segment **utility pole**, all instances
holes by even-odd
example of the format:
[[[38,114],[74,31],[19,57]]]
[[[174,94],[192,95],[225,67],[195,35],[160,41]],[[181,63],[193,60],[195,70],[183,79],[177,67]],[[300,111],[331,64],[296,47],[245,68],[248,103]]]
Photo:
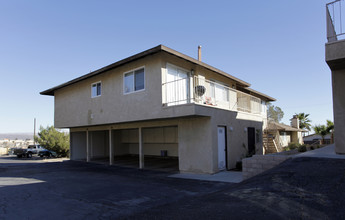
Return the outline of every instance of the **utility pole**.
[[[34,144],[36,144],[35,140],[36,128],[36,118],[34,118],[34,132],[33,139],[34,137],[33,141],[34,139]]]

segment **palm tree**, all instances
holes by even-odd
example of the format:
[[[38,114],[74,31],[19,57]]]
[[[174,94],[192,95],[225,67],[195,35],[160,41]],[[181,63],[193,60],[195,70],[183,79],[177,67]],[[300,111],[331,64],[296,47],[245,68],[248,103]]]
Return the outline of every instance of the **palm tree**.
[[[324,144],[324,137],[329,133],[329,129],[328,131],[327,126],[323,125],[317,125],[319,126],[315,126],[313,127],[315,134],[316,134],[320,135],[322,138],[322,143],[320,144]]]
[[[333,136],[334,132],[334,123],[332,121],[328,120],[327,121],[327,127],[328,133],[331,133],[331,143],[333,143],[333,140],[334,136],[333,138],[334,134]]]
[[[311,129],[311,123],[310,125],[311,120],[309,119],[308,118],[309,114],[301,113],[297,114],[297,113],[294,114],[298,116],[297,117],[299,120],[299,127],[302,129],[307,129],[309,132]]]

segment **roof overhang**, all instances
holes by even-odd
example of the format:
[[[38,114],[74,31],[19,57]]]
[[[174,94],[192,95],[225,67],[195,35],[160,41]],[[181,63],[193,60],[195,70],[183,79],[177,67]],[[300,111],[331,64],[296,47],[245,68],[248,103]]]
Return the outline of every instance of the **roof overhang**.
[[[253,89],[246,87],[248,88],[243,88],[243,90],[245,90],[249,92],[249,93],[259,97],[260,98],[267,101],[276,101],[276,99],[269,96],[263,93],[257,91]]]
[[[85,75],[79,77],[64,83],[41,92],[39,93],[42,95],[47,95],[54,96],[54,92],[57,90],[87,79],[103,73],[110,70],[126,64],[130,62],[134,61],[159,52],[165,52],[178,57],[194,64],[198,65],[223,76],[233,80],[241,87],[257,96],[261,97],[269,101],[275,101],[275,99],[262,93],[261,93],[249,88],[250,84],[231,75],[225,72],[193,58],[174,50],[163,45],[159,45],[152,48],[119,61],[109,65]]]

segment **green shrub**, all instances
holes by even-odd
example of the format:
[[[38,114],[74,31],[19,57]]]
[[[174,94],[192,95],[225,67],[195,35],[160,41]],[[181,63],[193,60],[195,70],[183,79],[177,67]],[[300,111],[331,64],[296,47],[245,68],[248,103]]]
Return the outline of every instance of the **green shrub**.
[[[312,146],[310,146],[310,150],[314,150],[315,148]]]
[[[291,149],[287,146],[282,148],[284,152],[285,151],[289,151]]]
[[[306,152],[307,150],[307,146],[305,145],[300,145],[298,148],[298,152]]]
[[[291,150],[298,148],[300,145],[300,144],[292,142],[288,144],[288,148]]]
[[[39,131],[38,136],[35,136],[35,141],[39,143],[40,145],[49,150],[56,152],[59,157],[65,157],[69,156],[69,142],[70,144],[69,138],[69,134],[60,131],[55,129],[53,126],[48,126],[45,128],[41,126]]]

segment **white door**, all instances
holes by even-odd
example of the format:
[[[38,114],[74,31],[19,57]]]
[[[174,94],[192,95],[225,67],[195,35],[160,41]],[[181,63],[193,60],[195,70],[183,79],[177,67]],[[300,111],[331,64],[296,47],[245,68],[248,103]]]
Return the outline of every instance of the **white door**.
[[[218,166],[219,170],[224,170],[226,167],[226,133],[225,135],[226,130],[225,127],[218,127]]]

